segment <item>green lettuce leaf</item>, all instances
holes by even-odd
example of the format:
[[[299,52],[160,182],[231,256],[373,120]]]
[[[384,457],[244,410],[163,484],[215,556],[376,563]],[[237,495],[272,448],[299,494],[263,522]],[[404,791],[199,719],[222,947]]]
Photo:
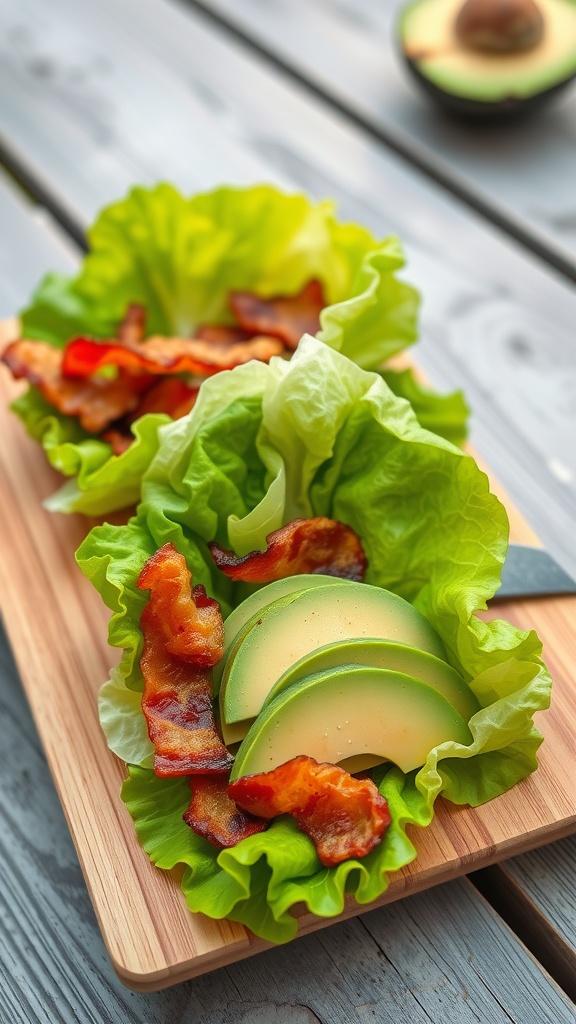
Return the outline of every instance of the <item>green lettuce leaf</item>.
[[[159,427],[172,421],[167,414],[155,413],[141,417],[132,427],[134,439],[129,448],[119,456],[113,455],[109,444],[85,432],[80,426],[77,419],[60,414],[44,398],[36,388],[32,387],[12,403],[12,408],[24,422],[29,435],[41,442],[51,465],[64,475],[72,478],[44,502],[45,507],[54,512],[79,512],[93,516],[103,515],[115,508],[125,508],[137,503],[140,495],[141,478],[157,449]]]
[[[170,540],[185,556],[195,579],[220,601],[224,616],[246,595],[246,586],[232,583],[215,569],[207,545],[212,539],[239,552],[265,546],[266,533],[298,516],[327,515],[349,524],[360,535],[368,557],[367,582],[395,591],[422,611],[441,635],[451,664],[462,673],[478,697],[481,709],[470,721],[472,744],[446,743],[431,751],[423,768],[406,776],[391,766],[377,770],[377,780],[392,809],[393,826],[380,846],[364,859],[325,869],[318,863],[312,844],[290,822],[280,818],[267,832],[220,853],[184,830],[180,818],[190,794],[185,784],[159,779],[146,767],[150,752],[143,733],[119,728],[110,736],[116,699],[120,716],[141,715],[132,695],[111,696],[105,729],[120,754],[135,767],[123,793],[144,846],[158,865],[185,864],[183,886],[191,908],[213,916],[230,916],[276,942],[290,938],[296,928],[289,908],[303,901],[315,914],[338,914],[349,890],[360,903],[372,901],[386,889],[389,873],[411,861],[415,850],[405,833],[406,824],[428,825],[438,794],[458,803],[478,804],[498,795],[537,768],[536,753],[541,737],[533,725],[533,713],[548,706],[550,685],[537,636],[501,620],[486,623],[477,615],[498,587],[507,545],[507,515],[471,456],[420,426],[409,402],[394,395],[379,374],[367,372],[310,336],[304,338],[290,363],[277,359],[253,372],[247,366],[213,378],[203,386],[199,402],[188,418],[162,427],[159,450],[145,475],[138,514],[126,527],[95,527],[78,552],[78,562],[111,609],[110,642],[124,651],[115,684],[132,693],[143,688],[138,663],[141,641],[139,619],[146,597],[134,587],[139,570],[155,548]]]
[[[294,821],[286,816],[276,819],[265,833],[251,837],[232,849],[217,852],[213,846],[193,832],[181,819],[192,797],[187,778],[160,780],[152,771],[132,766],[122,791],[122,797],[133,819],[140,842],[156,865],[165,870],[185,864],[182,887],[191,911],[205,912],[205,905],[212,907],[213,915],[239,921],[267,940],[279,943],[293,939],[298,925],[289,908],[303,902],[309,911],[323,917],[335,916],[343,911],[346,893],[352,893],[361,905],[373,901],[386,887],[388,874],[416,858],[416,848],[406,834],[406,825],[419,823],[421,798],[414,788],[406,785],[406,777],[396,768],[388,767],[382,774],[378,789],[388,800],[392,822],[382,843],[365,858],[350,860],[332,869],[324,868],[319,861],[312,841],[298,829]]]
[[[382,375],[387,384],[396,395],[409,401],[422,427],[439,435],[459,446],[463,445],[467,437],[467,425],[469,410],[463,393],[459,391],[446,395],[441,395],[421,384],[416,377],[412,369],[408,368],[403,370],[382,370]]]
[[[147,328],[150,333],[189,335],[199,323],[229,322],[228,294],[233,288],[254,291],[263,296],[297,292],[313,277],[322,281],[329,304],[321,314],[320,340],[366,367],[375,367],[417,340],[418,295],[413,288],[396,277],[405,260],[396,237],[379,240],[361,226],[337,222],[332,202],[311,203],[304,195],[285,195],[273,187],[223,188],[187,199],[169,184],[162,184],[150,189],[134,188],[125,199],[104,209],[88,233],[89,251],[76,278],[50,274],[44,279],[21,317],[24,335],[61,347],[72,337],[84,334],[100,337],[113,337],[129,303],[141,302],[147,309]],[[136,502],[142,474],[157,450],[157,427],[167,419],[144,415],[132,430],[138,440],[117,458],[106,443],[91,438],[64,416],[45,404],[34,389],[14,407],[30,433],[44,445],[52,465],[75,480],[51,499],[49,508],[62,512],[78,511],[95,516]]]

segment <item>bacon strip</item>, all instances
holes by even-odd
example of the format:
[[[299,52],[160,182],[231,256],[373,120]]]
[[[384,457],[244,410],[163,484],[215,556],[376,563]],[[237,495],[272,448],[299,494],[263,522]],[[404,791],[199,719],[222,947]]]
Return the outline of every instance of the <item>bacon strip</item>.
[[[175,420],[187,415],[195,405],[199,391],[199,387],[191,387],[178,377],[162,377],[148,390],[133,413],[123,419],[120,423],[101,434],[101,439],[111,445],[113,455],[118,456],[124,453],[132,444],[134,437],[130,430],[130,425],[147,413],[165,413]]]
[[[134,438],[130,433],[126,433],[119,429],[111,428],[101,434],[101,440],[111,445],[113,456],[121,456],[130,446]]]
[[[195,332],[195,337],[208,342],[220,344],[234,344],[251,340],[254,336],[254,332],[246,330],[238,325],[218,325],[204,324],[196,327]]]
[[[267,583],[289,576],[305,573],[318,573],[336,576],[362,582],[367,565],[367,560],[358,536],[351,528],[337,521],[322,516],[309,519],[297,519],[266,537],[267,546],[264,552],[254,551],[240,558],[211,542],[209,547],[216,566],[232,580],[256,583]]]
[[[118,327],[118,340],[123,344],[137,344],[142,341],[145,335],[146,321],[146,309],[140,304],[133,303],[129,305],[123,318]]]
[[[228,777],[220,776],[195,776],[190,778],[190,783],[193,793],[189,807],[182,817],[194,832],[220,848],[232,847],[244,839],[265,830],[269,824],[268,820],[256,817],[242,810],[227,794]]]
[[[280,296],[264,299],[250,292],[232,291],[229,299],[231,308],[241,326],[254,334],[262,334],[274,336],[282,340],[288,349],[295,350],[301,337],[305,333],[315,335],[320,328],[320,312],[326,305],[322,284],[317,280],[311,280],[298,294],[290,296]]]
[[[16,379],[24,378],[39,389],[48,402],[64,415],[77,416],[83,428],[90,433],[99,434],[110,424],[133,410],[139,405],[141,393],[150,386],[152,379],[148,376],[130,376],[120,373],[112,380],[101,377],[92,378],[88,380],[69,380],[62,375],[63,352],[47,343],[35,340],[21,339],[9,345],[1,358]]]
[[[105,366],[112,365],[133,373],[146,373],[156,375],[187,373],[202,376],[209,376],[221,371],[232,369],[253,359],[268,362],[272,356],[281,354],[285,348],[278,339],[270,337],[254,337],[251,341],[228,344],[217,344],[201,340],[172,337],[152,336],[137,345],[120,343],[115,341],[101,342],[87,338],[77,338],[68,343],[64,353],[63,372],[68,377],[89,377]]]
[[[199,391],[199,386],[192,387],[179,377],[162,377],[154,383],[144,396],[134,413],[129,417],[129,424],[147,413],[166,413],[174,419],[178,419],[187,414],[194,407]]]
[[[155,747],[154,769],[157,775],[220,774],[229,771],[233,759],[217,734],[212,707],[212,684],[209,666],[216,663],[223,651],[223,625],[217,602],[207,597],[202,586],[196,586],[190,593],[190,574],[184,558],[170,544],[166,544],[147,561],[137,581],[139,589],[151,589],[150,600],[144,609],[140,622],[144,638],[144,648],[140,663],[145,685],[142,701],[142,709],[147,721],[149,736]]]
[[[191,575],[183,555],[178,552],[172,543],[167,543],[147,560],[137,580],[138,589],[150,590],[149,607],[164,637],[164,643],[168,652],[188,662],[205,667],[212,667],[222,658],[224,646],[224,628],[218,602],[206,596],[203,585],[197,585],[191,594]]]
[[[294,817],[300,827],[314,842],[320,861],[328,868],[348,859],[365,856],[380,842],[391,821],[387,802],[379,793],[373,782],[368,779],[355,779],[342,769],[332,764],[319,764],[315,759],[301,755],[269,772],[239,778],[228,786],[228,794],[240,807],[264,819],[287,813]]]

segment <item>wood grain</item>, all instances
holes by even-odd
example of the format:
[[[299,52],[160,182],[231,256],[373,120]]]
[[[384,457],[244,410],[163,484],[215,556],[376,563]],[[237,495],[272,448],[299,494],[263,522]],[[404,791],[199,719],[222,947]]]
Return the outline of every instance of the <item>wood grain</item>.
[[[108,752],[98,724],[95,697],[114,657],[105,644],[107,615],[99,597],[74,566],[73,554],[89,524],[79,517],[51,516],[42,509],[41,500],[54,489],[55,480],[38,447],[23,435],[21,426],[6,408],[14,387],[4,372],[0,384],[0,497],[4,519],[11,527],[0,536],[0,590],[3,615],[27,694],[66,815],[110,956],[120,977],[134,988],[159,988],[269,948],[234,922],[217,922],[188,913],[181,892],[170,876],[154,869],[139,846],[118,794],[123,768]],[[497,611],[524,628],[538,628],[555,681],[552,709],[538,720],[545,736],[539,771],[499,799],[475,810],[450,806],[440,800],[434,824],[415,836],[419,852],[417,860],[392,878],[390,888],[376,906],[462,874],[472,865],[480,867],[576,830],[574,707],[571,678],[574,665],[574,598],[517,601]],[[330,924],[305,913],[298,918],[300,935]],[[531,542],[533,533],[520,517],[515,518],[515,540]],[[356,916],[362,908],[350,900],[342,917]]]

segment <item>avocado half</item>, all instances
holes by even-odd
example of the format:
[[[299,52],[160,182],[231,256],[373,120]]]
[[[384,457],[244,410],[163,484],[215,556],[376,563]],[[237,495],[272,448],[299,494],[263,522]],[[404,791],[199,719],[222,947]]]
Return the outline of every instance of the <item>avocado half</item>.
[[[576,77],[576,0],[465,0],[416,0],[402,10],[398,25],[400,47],[409,70],[428,95],[452,113],[483,118],[497,118],[528,111],[550,99]],[[513,32],[521,24],[525,32]]]

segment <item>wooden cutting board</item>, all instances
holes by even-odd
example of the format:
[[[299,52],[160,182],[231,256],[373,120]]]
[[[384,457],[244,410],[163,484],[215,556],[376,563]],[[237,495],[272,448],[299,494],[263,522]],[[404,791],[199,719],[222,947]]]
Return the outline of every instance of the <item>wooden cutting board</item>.
[[[37,444],[26,437],[21,424],[6,406],[18,390],[2,366],[0,376],[0,606],[28,698],[68,822],[105,941],[117,974],[128,986],[141,990],[159,989],[264,950],[269,944],[253,936],[241,925],[190,914],[175,878],[154,868],[136,840],[131,820],[118,795],[125,768],[108,750],[97,721],[96,693],[119,655],[106,644],[108,614],[99,597],[75,565],[74,552],[92,524],[83,517],[48,514],[40,504],[60,483]],[[555,681],[551,709],[536,718],[545,737],[538,771],[507,794],[475,810],[438,801],[436,818],[429,828],[411,831],[419,852],[416,861],[392,877],[388,892],[370,907],[388,902],[576,831],[576,597],[561,597],[500,603],[493,614],[508,618],[521,628],[536,628],[544,642],[546,659]],[[507,501],[515,541],[538,544],[536,536]],[[327,926],[332,922],[304,913],[298,918],[300,935]],[[367,909],[350,900],[342,917],[357,915]]]

